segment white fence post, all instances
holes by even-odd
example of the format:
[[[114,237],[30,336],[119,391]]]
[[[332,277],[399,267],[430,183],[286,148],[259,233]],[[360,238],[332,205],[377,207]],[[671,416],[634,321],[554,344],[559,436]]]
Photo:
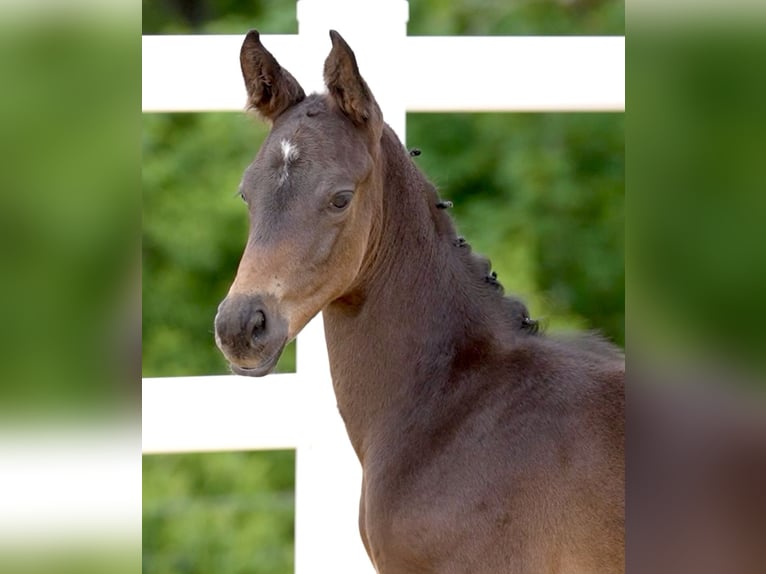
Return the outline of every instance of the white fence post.
[[[322,80],[323,64],[330,48],[329,30],[336,29],[354,50],[360,70],[380,105],[387,122],[403,140],[405,128],[405,96],[406,88],[402,81],[407,63],[402,53],[405,45],[409,8],[407,0],[299,0],[297,8],[299,31],[303,53],[312,72],[312,77],[301,80],[308,91],[322,91],[324,86]]]
[[[309,323],[299,337],[297,348],[297,368],[304,392],[304,418],[301,422],[302,431],[296,454],[295,529],[295,573],[302,574],[322,572],[355,573],[373,572],[361,541],[357,526],[358,502],[361,480],[361,468],[347,437],[343,423],[339,415],[330,377],[321,314]]]
[[[299,338],[297,349],[297,370],[311,399],[308,404],[314,406],[296,456],[295,574],[307,574],[321,572],[374,573],[361,541],[358,528],[358,505],[361,482],[361,468],[346,435],[344,426],[338,412],[330,378],[321,318],[311,321]],[[387,121],[403,140],[406,114],[401,85],[390,62],[397,61],[406,36],[408,5],[405,0],[298,0],[299,43],[312,76],[298,78],[307,92],[324,90],[322,74],[324,60],[330,50],[329,29],[336,29],[355,51],[360,70],[375,95]]]

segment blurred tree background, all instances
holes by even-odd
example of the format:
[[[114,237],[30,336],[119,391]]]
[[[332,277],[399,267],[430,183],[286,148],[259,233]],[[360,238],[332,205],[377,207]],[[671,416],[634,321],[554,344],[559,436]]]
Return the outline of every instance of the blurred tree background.
[[[409,114],[407,122],[407,144],[424,150],[417,163],[455,206],[453,213],[459,228],[477,251],[490,256],[506,291],[521,296],[550,329],[598,329],[619,344],[624,344],[624,114],[558,114]],[[143,377],[227,373],[227,368],[213,342],[212,322],[218,302],[224,297],[239,262],[247,231],[246,211],[236,193],[240,177],[265,136],[265,127],[242,114],[143,114]],[[293,568],[294,453],[260,452],[144,456],[143,570],[147,573],[289,573]],[[521,0],[508,2],[427,0],[410,2],[409,34],[624,35],[624,3],[614,0]],[[296,33],[295,1],[212,0],[143,1],[143,34],[206,33],[241,34],[254,26],[264,33]],[[294,369],[294,351],[291,347],[277,367],[284,372]]]

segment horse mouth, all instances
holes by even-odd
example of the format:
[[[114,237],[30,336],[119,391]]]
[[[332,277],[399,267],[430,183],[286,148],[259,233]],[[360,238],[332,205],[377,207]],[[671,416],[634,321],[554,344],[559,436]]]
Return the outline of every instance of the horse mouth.
[[[277,348],[275,353],[266,360],[262,362],[259,366],[253,367],[244,367],[237,365],[234,363],[230,363],[230,367],[233,373],[242,376],[261,377],[270,373],[276,365],[282,353],[286,343],[286,340]]]

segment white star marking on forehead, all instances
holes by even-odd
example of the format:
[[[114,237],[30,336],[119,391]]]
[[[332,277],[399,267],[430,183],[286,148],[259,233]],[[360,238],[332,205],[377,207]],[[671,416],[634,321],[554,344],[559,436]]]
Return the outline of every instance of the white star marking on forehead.
[[[279,183],[281,184],[285,182],[289,175],[289,166],[298,158],[299,152],[297,146],[288,140],[284,139],[280,141],[283,162],[281,171],[279,175]]]
[[[281,142],[281,146],[285,163],[289,163],[298,157],[298,149],[291,141],[284,139]]]

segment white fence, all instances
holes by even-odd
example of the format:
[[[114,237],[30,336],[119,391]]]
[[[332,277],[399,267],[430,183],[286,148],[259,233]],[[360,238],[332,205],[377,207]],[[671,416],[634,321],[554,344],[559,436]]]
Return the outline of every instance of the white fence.
[[[620,111],[624,109],[624,37],[406,37],[408,5],[404,0],[298,0],[299,35],[264,35],[262,42],[308,91],[322,90],[321,67],[330,47],[328,29],[337,29],[355,50],[361,71],[381,105],[386,119],[405,142],[405,114],[409,111]],[[297,346],[297,374],[254,379],[232,376],[143,379],[143,453],[159,453],[296,448],[296,496],[295,569],[298,574],[314,572],[373,572],[358,536],[357,515],[361,471],[346,438],[332,390],[320,316],[299,335]],[[238,55],[243,36],[148,36],[143,38],[142,67],[142,111],[242,111],[245,100]]]

